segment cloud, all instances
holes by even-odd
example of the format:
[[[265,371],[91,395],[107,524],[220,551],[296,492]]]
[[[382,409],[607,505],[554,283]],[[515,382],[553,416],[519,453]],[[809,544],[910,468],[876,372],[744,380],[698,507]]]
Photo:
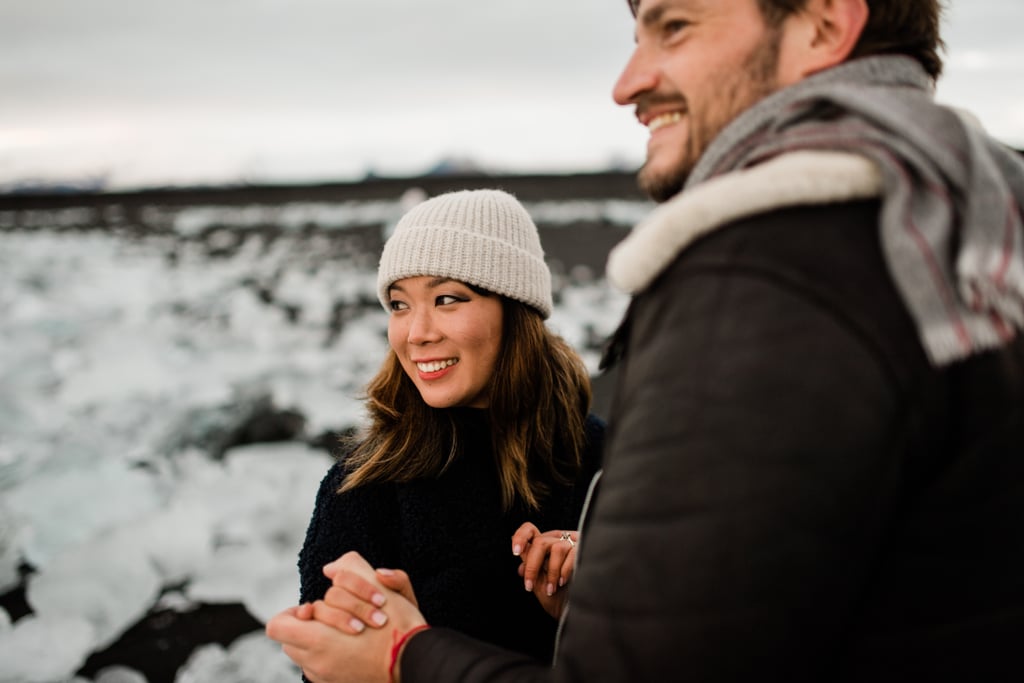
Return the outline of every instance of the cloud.
[[[459,0],[353,2],[332,0],[180,0],[170,4],[131,0],[49,0],[44,3],[4,3],[0,8],[0,88],[5,93],[0,184],[26,168],[57,176],[69,172],[108,171],[118,184],[147,183],[190,175],[212,179],[243,172],[269,178],[358,175],[366,168],[412,174],[447,154],[471,155],[481,163],[521,170],[577,166],[579,171],[598,168],[611,157],[640,161],[645,136],[628,111],[613,104],[610,89],[632,48],[631,17],[621,0],[516,0],[515,4]],[[994,135],[1024,145],[1011,84],[1024,81],[1024,61],[1015,35],[1024,19],[1024,5],[997,0],[956,3],[947,17],[948,69],[938,91],[941,98],[973,110]]]

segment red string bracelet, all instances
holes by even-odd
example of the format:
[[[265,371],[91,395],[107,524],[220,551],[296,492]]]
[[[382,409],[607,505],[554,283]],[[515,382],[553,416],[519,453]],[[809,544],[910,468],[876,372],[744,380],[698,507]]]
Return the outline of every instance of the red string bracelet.
[[[390,655],[390,662],[388,670],[389,680],[394,683],[394,670],[396,666],[399,654],[403,645],[415,634],[419,632],[430,628],[430,624],[422,624],[411,629],[400,637],[393,646]]]

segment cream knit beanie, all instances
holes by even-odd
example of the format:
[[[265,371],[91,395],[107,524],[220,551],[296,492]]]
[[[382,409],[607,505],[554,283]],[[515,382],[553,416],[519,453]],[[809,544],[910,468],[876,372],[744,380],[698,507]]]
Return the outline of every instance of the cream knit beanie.
[[[403,278],[426,275],[447,277],[529,304],[547,318],[552,310],[551,274],[545,262],[537,228],[525,209],[515,197],[503,191],[486,189],[457,191],[436,196],[414,207],[399,220],[392,235],[385,244],[379,264],[377,284],[380,302],[389,309],[388,290],[393,283]]]

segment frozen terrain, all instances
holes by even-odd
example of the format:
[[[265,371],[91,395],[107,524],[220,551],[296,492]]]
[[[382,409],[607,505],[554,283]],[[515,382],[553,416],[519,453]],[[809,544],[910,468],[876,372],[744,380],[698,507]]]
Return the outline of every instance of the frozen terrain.
[[[196,207],[167,216],[167,231],[81,229],[90,216],[68,210],[0,216],[0,596],[19,595],[27,607],[12,615],[0,607],[0,683],[49,682],[140,683],[148,677],[127,666],[107,666],[86,678],[78,675],[89,656],[112,646],[134,625],[158,611],[186,614],[206,606],[240,604],[257,625],[297,599],[296,558],[318,483],[331,461],[323,445],[361,420],[359,392],[385,352],[386,315],[374,295],[376,252],[353,238],[355,227],[378,224],[383,231],[403,208],[399,201],[277,207]],[[593,267],[558,263],[556,310],[549,324],[580,350],[595,373],[599,345],[618,320],[626,299],[608,289]],[[227,644],[200,643],[181,666],[149,681],[296,681],[297,673],[276,645],[255,630]],[[623,228],[645,208],[628,204],[547,202],[528,207],[552,228],[594,218]]]

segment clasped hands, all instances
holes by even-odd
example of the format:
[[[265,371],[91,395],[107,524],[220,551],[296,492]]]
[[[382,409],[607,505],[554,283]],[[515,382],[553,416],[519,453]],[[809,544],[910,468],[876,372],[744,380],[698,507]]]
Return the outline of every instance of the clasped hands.
[[[332,582],[323,599],[289,608],[274,616],[265,626],[268,637],[281,643],[284,651],[313,683],[341,683],[347,681],[390,681],[392,668],[401,653],[393,651],[405,634],[427,623],[421,613],[408,576],[404,571],[380,568],[375,571],[357,552],[350,552],[324,567],[324,573]],[[533,524],[525,523],[512,536],[512,552],[522,560],[518,570],[526,590],[532,592],[549,615],[558,618],[564,606],[566,589],[572,578],[578,534],[574,531],[541,531]]]
[[[289,608],[272,617],[266,624],[266,636],[280,643],[285,654],[295,662],[312,683],[342,683],[360,681],[385,683],[399,678],[392,668],[399,653],[394,651],[404,635],[427,622],[419,611],[407,574],[401,571],[384,569],[374,570],[357,552],[349,552],[324,567],[324,574],[333,581],[323,599]]]

